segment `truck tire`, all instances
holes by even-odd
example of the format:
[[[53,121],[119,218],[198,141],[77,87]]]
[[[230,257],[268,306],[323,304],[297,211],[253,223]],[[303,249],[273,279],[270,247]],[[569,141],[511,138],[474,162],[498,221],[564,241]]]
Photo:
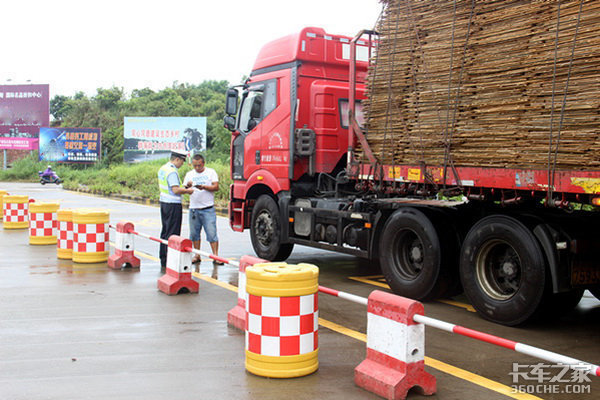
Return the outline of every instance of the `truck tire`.
[[[442,255],[442,249],[437,231],[432,223],[424,213],[414,208],[407,207],[399,209],[392,214],[384,226],[379,249],[381,269],[383,274],[394,293],[406,297],[419,300],[427,300],[437,297],[441,294],[440,286],[449,287],[447,283],[440,280],[440,274]]]
[[[254,250],[258,257],[271,261],[283,261],[287,259],[293,250],[293,244],[288,243],[284,244],[281,243],[281,223],[279,210],[275,201],[271,196],[265,195],[261,195],[256,202],[252,210],[250,232],[251,230],[251,239]]]
[[[536,312],[544,295],[546,262],[541,248],[532,232],[519,221],[511,217],[499,215],[484,217],[470,229],[463,243],[460,260],[460,275],[465,293],[474,307],[484,318],[497,323],[512,326],[522,323],[528,319]]]

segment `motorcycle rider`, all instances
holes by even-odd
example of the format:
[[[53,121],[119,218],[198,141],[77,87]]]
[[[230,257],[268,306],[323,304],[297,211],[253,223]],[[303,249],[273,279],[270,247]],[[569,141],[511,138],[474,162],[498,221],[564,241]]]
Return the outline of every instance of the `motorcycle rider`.
[[[42,177],[53,178],[54,175],[54,171],[52,169],[50,165],[48,165],[46,170],[42,173]]]

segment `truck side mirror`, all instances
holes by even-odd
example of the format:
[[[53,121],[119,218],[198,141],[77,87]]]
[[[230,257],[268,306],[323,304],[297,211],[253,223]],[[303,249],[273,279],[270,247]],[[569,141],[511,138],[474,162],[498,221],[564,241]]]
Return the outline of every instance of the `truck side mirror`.
[[[224,117],[224,127],[229,130],[232,131],[236,130],[235,129],[235,118],[232,116],[228,115]]]
[[[233,88],[231,88],[227,90],[226,97],[225,113],[230,116],[236,115],[237,111],[238,103],[238,97],[239,95],[237,90]]]

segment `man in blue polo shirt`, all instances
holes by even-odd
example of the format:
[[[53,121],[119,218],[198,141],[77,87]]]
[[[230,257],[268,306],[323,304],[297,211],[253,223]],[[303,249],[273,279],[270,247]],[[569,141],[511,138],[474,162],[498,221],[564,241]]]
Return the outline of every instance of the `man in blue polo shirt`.
[[[160,193],[160,205],[162,229],[161,230],[160,238],[167,240],[172,235],[181,235],[182,213],[182,203],[181,194],[193,194],[193,188],[188,189],[181,186],[180,179],[177,170],[182,166],[186,159],[186,153],[179,151],[172,151],[170,161],[163,165],[158,172],[158,181]],[[159,256],[162,269],[166,268],[167,250],[167,246],[161,243]]]

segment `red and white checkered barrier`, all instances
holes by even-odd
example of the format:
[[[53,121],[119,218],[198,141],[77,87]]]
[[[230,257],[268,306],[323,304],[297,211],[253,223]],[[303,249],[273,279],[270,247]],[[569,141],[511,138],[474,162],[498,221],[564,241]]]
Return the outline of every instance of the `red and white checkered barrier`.
[[[8,195],[8,192],[4,190],[0,190],[0,220],[3,220],[3,197],[6,195]]]
[[[172,235],[168,241],[167,263],[166,268],[166,274],[159,279],[157,283],[159,290],[169,295],[175,295],[185,291],[192,293],[198,293],[199,289],[199,284],[192,277],[192,252],[190,251],[193,247],[192,241],[176,235]]]
[[[30,213],[29,222],[30,236],[35,237],[39,237],[56,236],[57,230],[57,213]]]
[[[227,315],[228,324],[241,330],[246,331],[246,300],[247,296],[246,287],[246,267],[259,263],[265,263],[269,261],[247,255],[241,257],[239,264],[238,283],[238,298],[236,306],[229,311]]]
[[[273,356],[290,356],[306,354],[318,350],[318,293],[308,295],[288,297],[263,297],[249,294],[247,300],[246,350],[258,355]]]
[[[109,251],[109,224],[110,216],[108,211],[99,209],[75,209],[72,214],[73,228],[73,245],[72,258],[75,263],[101,263],[108,261]]]
[[[57,239],[58,224],[57,217],[57,212],[60,206],[59,203],[33,203],[29,205],[29,243],[35,245],[40,245],[57,244]]]
[[[57,257],[60,259],[72,259],[73,239],[74,234],[73,233],[72,210],[68,209],[63,209],[58,211],[57,215],[58,223],[57,252]]]
[[[89,224],[73,223],[73,252],[90,253],[104,252],[109,250],[108,244],[109,236],[108,223],[98,224]]]
[[[29,226],[28,219],[28,211],[29,205],[27,196],[15,196],[5,195],[3,198],[3,218],[4,228],[9,229],[27,229]]]
[[[140,268],[140,259],[134,255],[134,236],[133,232],[135,228],[133,223],[124,221],[122,221],[116,224],[115,243],[115,253],[108,258],[108,267],[114,269],[121,269],[122,267],[127,265],[133,268]]]

